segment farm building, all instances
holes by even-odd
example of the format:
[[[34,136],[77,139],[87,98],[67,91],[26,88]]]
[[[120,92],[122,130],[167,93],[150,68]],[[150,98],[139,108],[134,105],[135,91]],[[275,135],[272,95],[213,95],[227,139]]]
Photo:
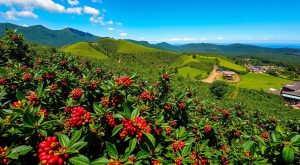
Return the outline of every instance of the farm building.
[[[232,71],[222,71],[223,77],[224,79],[229,80],[233,80],[233,76],[237,74],[236,73]]]
[[[294,105],[299,105],[300,108],[300,82],[294,82],[284,85],[281,91],[281,96],[287,101],[291,104]]]

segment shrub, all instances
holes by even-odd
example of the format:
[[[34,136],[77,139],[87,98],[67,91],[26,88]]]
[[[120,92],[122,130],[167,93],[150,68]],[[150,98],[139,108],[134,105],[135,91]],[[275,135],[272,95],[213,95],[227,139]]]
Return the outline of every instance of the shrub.
[[[211,93],[216,97],[218,98],[222,98],[228,91],[229,90],[229,86],[228,83],[227,83],[223,81],[214,81],[211,86],[210,89]]]

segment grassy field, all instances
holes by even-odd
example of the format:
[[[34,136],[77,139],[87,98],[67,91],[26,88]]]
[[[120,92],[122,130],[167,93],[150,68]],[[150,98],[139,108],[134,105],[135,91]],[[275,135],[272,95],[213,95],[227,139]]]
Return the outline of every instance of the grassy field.
[[[239,71],[243,72],[246,71],[246,68],[242,66],[235,64],[229,60],[224,59],[222,58],[215,57],[201,56],[197,56],[197,59],[213,59],[215,60],[217,58],[219,61],[219,65],[222,67],[230,69],[235,71]]]
[[[204,78],[208,76],[206,71],[204,71],[197,69],[189,67],[182,67],[184,68],[179,68],[178,71],[178,75],[185,77],[196,78],[196,79],[200,79]]]
[[[236,84],[236,86],[244,88],[253,89],[261,89],[265,90],[270,88],[279,89],[283,86],[282,85],[287,83],[291,81],[277,77],[271,76],[270,75],[262,74],[248,73],[247,75],[242,75],[240,83]]]
[[[66,52],[70,52],[72,55],[79,56],[89,57],[98,59],[103,60],[103,59],[107,59],[107,56],[93,48],[89,46],[90,45],[86,42],[81,42],[65,47],[63,47],[62,50]]]
[[[200,61],[191,57],[193,56],[183,55],[181,56],[180,57],[180,58],[183,62],[179,65],[182,66],[183,66],[189,63],[194,62],[198,62]]]
[[[128,41],[122,40],[116,40],[117,44],[118,44],[118,48],[117,52],[122,53],[140,53],[155,52],[159,52],[162,51],[157,49],[145,47]]]

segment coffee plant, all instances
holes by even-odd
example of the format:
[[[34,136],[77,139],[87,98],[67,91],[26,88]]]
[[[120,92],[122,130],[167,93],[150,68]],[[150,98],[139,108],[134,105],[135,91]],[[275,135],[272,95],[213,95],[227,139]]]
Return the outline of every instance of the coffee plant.
[[[74,58],[63,52],[46,50],[31,56],[29,65],[20,59],[7,62],[5,66],[1,68],[0,81],[0,98],[1,102],[0,119],[0,159],[2,164],[31,164],[54,165],[72,164],[95,165],[107,164],[112,165],[135,164],[149,164],[153,165],[168,164],[192,164],[196,165],[217,164],[300,164],[300,135],[295,122],[286,123],[279,120],[275,117],[266,117],[264,113],[245,110],[239,101],[235,106],[221,106],[207,99],[199,99],[190,91],[182,91],[175,88],[171,85],[177,82],[173,79],[173,75],[166,71],[159,73],[155,82],[144,81],[132,72],[125,75],[118,75],[108,68],[101,68],[87,60]]]

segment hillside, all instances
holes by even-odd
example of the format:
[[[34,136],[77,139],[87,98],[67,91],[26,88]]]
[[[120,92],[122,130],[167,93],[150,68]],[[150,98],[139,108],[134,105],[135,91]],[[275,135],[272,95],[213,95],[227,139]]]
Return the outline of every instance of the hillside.
[[[146,42],[135,41],[135,43],[151,47],[183,53],[200,53],[217,54],[221,54],[225,56],[235,56],[254,57],[258,57],[263,60],[267,60],[276,62],[280,63],[281,62],[287,62],[287,63],[299,65],[300,61],[300,49],[288,48],[269,48],[251,45],[241,44],[220,45],[208,43],[193,43],[181,45],[173,45],[165,42],[154,44],[144,43]]]
[[[5,37],[0,40],[4,45],[2,50],[7,56],[1,56],[7,63],[1,67],[0,78],[0,126],[0,164],[46,164],[61,165],[65,164],[76,165],[98,165],[153,164],[157,165],[218,164],[226,165],[233,164],[297,164],[300,159],[299,149],[300,139],[299,118],[300,112],[288,108],[280,97],[261,91],[240,89],[235,98],[226,97],[216,99],[214,94],[209,91],[212,86],[180,77],[163,67],[163,69],[158,67],[159,62],[164,64],[166,57],[174,59],[182,59],[185,65],[202,60],[186,56],[178,57],[175,53],[152,62],[149,56],[141,53],[121,54],[117,53],[119,49],[116,45],[111,44],[111,48],[115,50],[114,55],[124,56],[124,61],[98,60],[74,57],[56,50],[42,47],[38,49],[19,49],[17,57],[13,46],[17,44],[18,48],[30,46],[23,41],[22,37],[11,31]],[[86,48],[93,43],[82,42],[74,45],[76,51],[78,47]],[[120,47],[128,46],[132,49],[132,44],[122,42]],[[150,54],[160,58],[161,52]],[[140,74],[139,70],[145,70],[147,74]],[[232,91],[234,87],[228,87],[228,92]],[[220,89],[226,86],[216,86]],[[110,39],[110,43],[116,42]]]
[[[107,59],[107,56],[100,52],[95,49],[88,44],[90,43],[85,42],[81,42],[68,46],[66,46],[60,49],[66,52],[70,52],[73,55],[78,56],[89,57],[98,59],[102,60],[103,59]]]
[[[45,27],[41,25],[38,25],[26,27],[16,25],[8,23],[0,23],[0,36],[4,36],[3,35],[6,29],[15,29],[19,32],[23,34],[27,40],[33,43],[50,46],[53,47],[60,47],[66,45],[72,44],[83,41],[93,41],[99,39],[100,37],[95,36],[89,33],[87,33],[74,29],[70,28],[66,28],[61,30],[52,30]]]
[[[133,43],[126,40],[118,40],[110,38],[105,38],[98,40],[92,44],[93,46],[93,47],[103,50],[101,51],[120,53],[151,53],[160,52],[163,50],[159,50],[157,49],[144,46]]]

